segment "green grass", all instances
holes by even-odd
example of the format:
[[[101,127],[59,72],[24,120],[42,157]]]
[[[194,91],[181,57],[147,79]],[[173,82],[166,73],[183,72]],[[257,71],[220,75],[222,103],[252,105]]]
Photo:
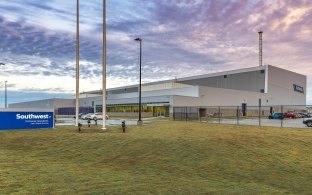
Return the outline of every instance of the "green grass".
[[[225,125],[185,122],[159,122],[141,126],[129,126],[125,134],[121,133],[120,127],[110,127],[108,131],[103,133],[98,130],[85,130],[81,133],[77,133],[73,127],[59,127],[53,130],[13,131],[0,132],[0,194],[132,194],[281,194],[310,194],[312,190],[312,130],[296,129]]]

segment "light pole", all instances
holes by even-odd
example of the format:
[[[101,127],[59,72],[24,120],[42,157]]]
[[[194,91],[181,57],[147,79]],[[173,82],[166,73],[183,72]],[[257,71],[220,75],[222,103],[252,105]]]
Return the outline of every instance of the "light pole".
[[[106,0],[103,0],[103,59],[103,65],[102,82],[102,116],[103,120],[102,129],[105,130],[106,128]]]
[[[142,124],[141,115],[141,90],[142,92],[141,87],[141,74],[142,58],[142,40],[141,38],[137,38],[133,40],[140,42],[140,69],[139,84],[139,116],[138,125],[141,125]]]
[[[5,81],[5,108],[7,108],[7,81]]]
[[[75,126],[78,126],[79,122],[79,43],[80,45],[79,36],[79,0],[77,0],[76,7],[76,114],[75,112],[76,119]]]

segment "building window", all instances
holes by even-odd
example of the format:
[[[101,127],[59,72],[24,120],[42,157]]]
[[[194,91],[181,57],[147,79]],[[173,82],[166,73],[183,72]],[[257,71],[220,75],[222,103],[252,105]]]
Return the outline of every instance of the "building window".
[[[227,75],[224,75],[224,78],[227,78]]]
[[[264,93],[264,89],[261,89],[260,92],[263,93]]]
[[[261,70],[260,73],[263,74],[265,73],[265,70]]]

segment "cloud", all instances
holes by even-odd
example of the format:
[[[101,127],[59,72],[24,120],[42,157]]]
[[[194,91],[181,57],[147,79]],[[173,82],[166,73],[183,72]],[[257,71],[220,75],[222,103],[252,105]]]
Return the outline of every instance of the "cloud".
[[[258,65],[258,31],[263,30],[264,63],[270,64],[293,71],[311,76],[310,66],[312,49],[311,45],[312,27],[312,2],[303,0],[294,1],[290,0],[281,1],[243,0],[234,1],[222,0],[218,1],[204,0],[122,0],[118,1],[107,1],[107,67],[108,87],[136,84],[138,80],[139,50],[139,44],[132,39],[140,36],[143,41],[143,82],[152,81],[247,67]],[[44,90],[63,93],[67,92],[72,93],[74,88],[75,68],[75,6],[76,1],[68,1],[54,0],[49,1],[33,0],[5,0],[0,2],[0,43],[0,59],[9,64],[0,73],[0,80],[9,77],[22,77],[15,84],[16,90],[29,90],[36,91]],[[83,91],[101,88],[102,60],[102,0],[97,0],[81,1],[81,43],[80,47],[81,67],[80,72]],[[41,84],[34,84],[27,88],[27,80],[35,82],[37,78]],[[309,87],[308,93],[310,98],[312,92]],[[54,86],[50,88],[52,82]]]

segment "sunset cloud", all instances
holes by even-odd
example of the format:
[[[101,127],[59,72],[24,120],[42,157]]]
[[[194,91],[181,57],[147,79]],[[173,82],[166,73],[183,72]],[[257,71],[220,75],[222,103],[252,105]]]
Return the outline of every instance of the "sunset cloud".
[[[283,1],[273,0],[240,0],[236,1],[226,0],[213,1],[209,0],[120,0],[116,1],[107,0],[107,81],[108,87],[113,87],[136,84],[138,80],[139,44],[132,39],[140,36],[143,40],[143,82],[147,82],[159,80],[255,66],[258,66],[258,31],[263,30],[264,63],[291,70],[308,76],[308,103],[312,103],[311,75],[312,47],[312,2],[303,0],[287,0]],[[75,1],[52,0],[48,1],[36,0],[1,0],[0,5],[0,61],[5,62],[7,66],[1,67],[0,80],[8,80],[12,85],[10,91],[15,94],[22,91],[41,94],[38,98],[58,95],[62,97],[71,97],[75,87],[75,8]],[[97,0],[81,1],[81,44],[80,48],[81,66],[81,91],[96,90],[101,89],[102,51],[102,0]]]

